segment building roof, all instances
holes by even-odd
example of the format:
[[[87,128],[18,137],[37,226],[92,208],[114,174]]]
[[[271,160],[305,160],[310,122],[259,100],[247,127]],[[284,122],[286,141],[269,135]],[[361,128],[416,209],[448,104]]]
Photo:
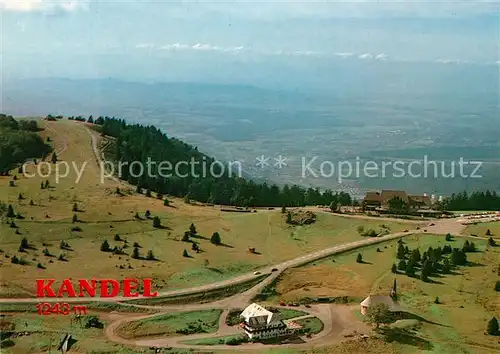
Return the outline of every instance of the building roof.
[[[389,202],[392,198],[398,197],[402,199],[405,203],[408,203],[409,199],[408,200],[408,195],[406,191],[394,190],[382,190],[381,197],[383,202],[385,203]]]
[[[365,197],[364,200],[366,202],[380,202],[382,201],[381,196],[379,192],[369,191],[371,192],[367,192]]]
[[[431,205],[432,203],[431,199],[430,197],[425,195],[423,196],[410,195],[409,198],[410,202],[428,205]]]
[[[259,327],[268,325],[272,323],[276,323],[281,321],[279,313],[274,313],[270,311],[255,303],[253,303],[246,308],[239,316],[243,317],[248,324],[253,327]]]
[[[390,311],[398,311],[401,309],[398,303],[391,298],[390,296],[386,295],[370,295],[364,300],[359,304],[364,307],[368,307],[373,306],[379,304],[384,304],[388,306]]]

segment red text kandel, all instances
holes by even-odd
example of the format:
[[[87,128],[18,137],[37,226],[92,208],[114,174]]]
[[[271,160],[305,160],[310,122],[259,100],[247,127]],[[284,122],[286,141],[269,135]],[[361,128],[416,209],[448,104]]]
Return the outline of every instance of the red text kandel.
[[[156,292],[152,292],[152,279],[143,279],[140,281],[134,278],[127,278],[121,281],[111,279],[91,279],[93,280],[83,279],[73,280],[69,279],[65,279],[60,282],[56,282],[56,279],[37,279],[37,297],[42,298],[46,297],[51,298],[65,297],[69,298],[76,297],[95,297],[110,298],[119,296],[132,298],[141,296],[146,297],[155,297],[159,294]],[[136,291],[142,282],[142,292]]]

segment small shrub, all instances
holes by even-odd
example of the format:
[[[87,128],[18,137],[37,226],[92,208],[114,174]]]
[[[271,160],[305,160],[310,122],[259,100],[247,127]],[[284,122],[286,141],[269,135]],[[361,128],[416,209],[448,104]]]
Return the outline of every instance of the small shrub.
[[[131,258],[132,257],[134,259],[139,259],[140,257],[139,249],[138,247],[134,247],[132,254]]]
[[[211,237],[210,241],[211,243],[216,245],[220,245],[222,241],[221,242],[221,238],[218,232],[214,232],[212,236]]]
[[[106,241],[105,239],[101,245],[100,250],[104,252],[109,252],[111,250],[110,247],[109,242],[108,244],[107,240]]]
[[[161,221],[159,217],[157,216],[156,215],[153,219],[153,227],[158,228],[159,228],[163,225],[161,225]]]
[[[21,265],[29,265],[29,262],[23,258],[21,257],[19,260],[18,264]]]
[[[499,334],[500,333],[499,329],[499,325],[498,321],[494,316],[488,323],[487,329],[487,333],[490,335],[494,335],[495,336]]]
[[[149,260],[156,260],[152,250],[149,250],[147,253],[146,259]]]

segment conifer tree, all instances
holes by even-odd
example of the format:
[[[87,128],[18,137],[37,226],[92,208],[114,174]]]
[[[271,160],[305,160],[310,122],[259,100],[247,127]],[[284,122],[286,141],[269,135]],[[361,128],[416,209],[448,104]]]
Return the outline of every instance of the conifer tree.
[[[22,252],[23,251],[29,247],[28,240],[24,237],[23,237],[20,243],[19,250],[20,251]]]
[[[197,231],[195,226],[192,222],[189,228],[189,229],[191,236],[193,236],[197,234]]]
[[[101,246],[100,250],[104,252],[109,252],[111,250],[110,247],[110,246],[107,240],[106,241],[105,239],[101,245]]]
[[[131,257],[134,259],[139,259],[140,257],[139,249],[138,247],[134,247]]]
[[[153,227],[158,228],[162,227],[161,226],[161,219],[157,216],[156,215],[153,219]]]
[[[401,260],[405,259],[405,254],[406,254],[404,246],[400,243],[398,246],[397,254],[397,258]]]
[[[393,264],[391,268],[391,272],[395,274],[397,273],[397,268],[396,264]]]
[[[13,208],[11,204],[9,204],[7,208],[7,212],[6,216],[9,218],[12,218],[16,216],[16,215]]]
[[[487,329],[487,333],[490,335],[494,335],[495,336],[499,334],[499,325],[498,321],[494,316],[488,323]]]
[[[406,271],[407,265],[406,261],[404,260],[400,260],[399,264],[398,265],[398,269],[402,271]]]
[[[221,244],[221,238],[218,232],[214,232],[212,236],[211,237],[210,241],[212,244],[219,245]]]

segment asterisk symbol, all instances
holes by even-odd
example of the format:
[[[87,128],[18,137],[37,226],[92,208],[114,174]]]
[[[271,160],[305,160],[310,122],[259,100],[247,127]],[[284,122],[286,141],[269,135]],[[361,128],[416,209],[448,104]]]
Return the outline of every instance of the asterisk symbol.
[[[263,169],[264,167],[269,165],[269,163],[267,162],[269,159],[269,157],[264,156],[266,155],[261,155],[261,156],[256,158],[256,160],[259,161],[255,164]]]
[[[279,155],[278,158],[275,158],[273,159],[277,162],[273,165],[281,169],[282,168],[286,166],[287,166],[286,159],[287,161],[287,158],[281,155]]]

